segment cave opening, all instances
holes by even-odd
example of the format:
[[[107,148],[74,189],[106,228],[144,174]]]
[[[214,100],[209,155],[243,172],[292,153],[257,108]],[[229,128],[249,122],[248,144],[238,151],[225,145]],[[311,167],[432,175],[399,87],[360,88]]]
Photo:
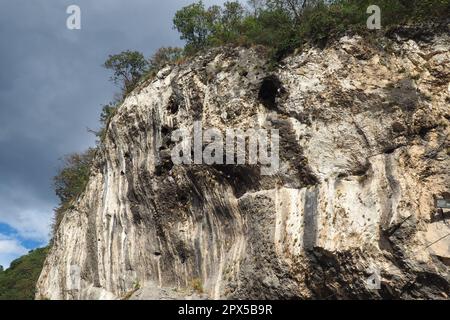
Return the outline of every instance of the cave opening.
[[[280,80],[274,74],[265,78],[261,84],[259,92],[258,97],[261,103],[267,108],[272,110],[277,108],[276,101],[278,96],[283,92],[283,88]]]

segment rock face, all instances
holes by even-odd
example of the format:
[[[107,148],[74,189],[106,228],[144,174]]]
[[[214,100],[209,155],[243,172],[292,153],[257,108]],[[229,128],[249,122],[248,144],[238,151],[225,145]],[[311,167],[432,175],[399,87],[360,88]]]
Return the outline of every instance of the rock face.
[[[356,36],[343,38],[324,49],[310,48],[286,58],[278,69],[269,69],[261,48],[215,49],[183,65],[162,69],[155,79],[143,84],[127,98],[111,122],[104,142],[98,154],[86,192],[65,215],[39,280],[37,298],[76,299],[158,298],[158,292],[163,292],[163,298],[192,296],[192,291],[203,292],[202,298],[323,299],[385,298],[449,298],[450,288],[450,228],[448,212],[438,212],[434,205],[437,198],[450,198],[450,112],[449,103],[450,61],[448,29],[429,35],[403,28],[372,44]],[[202,121],[204,128],[278,129],[280,133],[280,171],[274,176],[262,176],[257,165],[173,165],[170,155],[172,131],[181,128],[192,128],[194,121]]]

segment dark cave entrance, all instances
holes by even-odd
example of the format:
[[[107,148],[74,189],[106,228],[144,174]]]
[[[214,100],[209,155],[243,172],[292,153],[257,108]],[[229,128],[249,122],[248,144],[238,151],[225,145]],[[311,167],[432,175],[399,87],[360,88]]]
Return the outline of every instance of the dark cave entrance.
[[[274,75],[270,75],[264,79],[261,85],[258,95],[260,102],[268,109],[273,110],[277,108],[276,102],[277,98],[280,94],[284,92],[281,81]]]

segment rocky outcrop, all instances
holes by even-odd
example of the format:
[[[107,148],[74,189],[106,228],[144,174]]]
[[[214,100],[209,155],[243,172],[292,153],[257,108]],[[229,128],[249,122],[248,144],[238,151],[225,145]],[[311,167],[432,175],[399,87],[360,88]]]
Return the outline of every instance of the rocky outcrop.
[[[203,298],[268,298],[337,299],[370,298],[448,298],[450,293],[450,244],[448,214],[436,212],[435,199],[450,197],[450,111],[449,104],[450,60],[448,31],[425,37],[412,36],[406,28],[374,43],[356,36],[343,38],[324,49],[310,48],[286,58],[276,70],[269,69],[263,48],[215,49],[183,65],[162,69],[155,79],[143,84],[127,98],[110,124],[85,193],[64,216],[38,284],[37,298],[62,299],[113,299],[133,296],[140,299],[157,298],[160,291],[166,297],[192,296],[192,291],[203,292]],[[181,128],[191,128],[198,119],[205,128],[278,129],[280,134],[280,171],[275,175],[265,177],[255,165],[173,165],[170,155],[172,131]]]

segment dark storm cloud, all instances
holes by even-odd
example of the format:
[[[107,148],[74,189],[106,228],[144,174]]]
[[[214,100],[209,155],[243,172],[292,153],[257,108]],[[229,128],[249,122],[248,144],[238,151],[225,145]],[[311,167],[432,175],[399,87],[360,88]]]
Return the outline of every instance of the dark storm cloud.
[[[83,150],[94,143],[94,138],[85,128],[97,128],[101,105],[110,101],[117,90],[108,80],[110,74],[100,66],[110,54],[129,49],[138,50],[148,56],[160,46],[180,45],[178,35],[172,28],[172,17],[176,10],[193,1],[187,0],[159,1],[145,0],[0,0],[0,38],[1,42],[0,59],[0,222],[11,226],[22,239],[31,239],[43,242],[47,240],[52,210],[57,204],[51,188],[51,179],[58,166],[58,159],[65,154]],[[81,30],[67,30],[66,25],[66,8],[73,3],[81,8]],[[209,4],[223,1],[204,1]]]

